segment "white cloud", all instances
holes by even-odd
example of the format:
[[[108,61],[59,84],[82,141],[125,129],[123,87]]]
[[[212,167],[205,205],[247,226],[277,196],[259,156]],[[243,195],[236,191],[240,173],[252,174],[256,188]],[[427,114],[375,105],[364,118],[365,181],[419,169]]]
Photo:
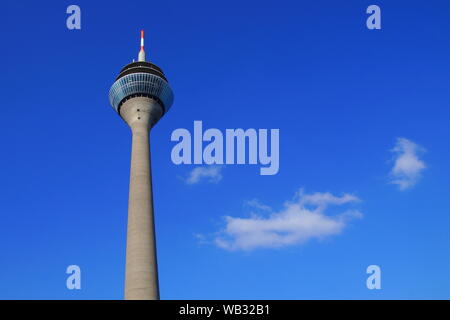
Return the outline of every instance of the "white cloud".
[[[218,183],[222,178],[222,176],[221,171],[223,167],[221,166],[216,166],[210,165],[212,166],[197,167],[190,171],[190,172],[185,180],[186,184],[195,184],[200,182],[203,180],[210,183]]]
[[[272,212],[268,217],[257,216],[253,212],[250,218],[235,218],[229,216],[225,217],[226,225],[224,229],[215,237],[214,242],[219,247],[229,250],[251,250],[259,248],[274,248],[281,247],[303,243],[313,238],[321,239],[333,235],[341,233],[351,219],[363,216],[359,211],[345,211],[336,215],[326,215],[325,210],[331,205],[343,205],[358,202],[358,198],[349,194],[345,194],[341,197],[334,196],[329,193],[322,193],[304,194],[301,190],[292,201],[286,203],[283,209],[274,213],[269,206],[263,206],[264,209],[270,209]]]
[[[311,194],[304,194],[302,190],[300,190],[299,195],[300,200],[303,205],[311,205],[316,206],[321,208],[328,205],[332,204],[337,205],[342,205],[346,203],[354,202],[358,202],[360,200],[356,196],[349,194],[345,194],[341,197],[337,197],[329,193],[318,193],[318,192]]]
[[[420,178],[422,170],[426,168],[425,163],[417,156],[424,151],[424,149],[410,140],[403,138],[398,138],[395,146],[392,151],[395,155],[395,163],[390,173],[391,179],[390,183],[398,185],[400,190],[405,190],[415,185]]]
[[[269,206],[263,204],[257,199],[253,199],[248,201],[244,204],[246,205],[253,208],[257,209],[261,211],[271,212],[272,210],[273,209]]]

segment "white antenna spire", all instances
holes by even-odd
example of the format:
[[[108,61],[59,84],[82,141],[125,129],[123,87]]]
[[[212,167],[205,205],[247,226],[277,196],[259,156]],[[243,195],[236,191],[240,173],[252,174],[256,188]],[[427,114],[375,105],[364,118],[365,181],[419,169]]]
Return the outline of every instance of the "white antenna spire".
[[[145,57],[144,44],[144,30],[141,30],[141,44],[140,51],[138,55],[138,61],[145,61]]]

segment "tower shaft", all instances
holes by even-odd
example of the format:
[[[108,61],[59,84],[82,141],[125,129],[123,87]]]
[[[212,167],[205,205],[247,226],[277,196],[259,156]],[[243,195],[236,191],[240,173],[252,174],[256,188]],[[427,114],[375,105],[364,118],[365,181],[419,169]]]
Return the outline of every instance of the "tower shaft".
[[[129,193],[126,263],[125,299],[134,300],[159,300],[159,290],[154,219],[150,156],[149,133],[152,123],[157,121],[162,113],[162,108],[155,100],[145,97],[136,97],[125,102],[121,108],[121,115],[131,128],[132,134],[132,146]]]

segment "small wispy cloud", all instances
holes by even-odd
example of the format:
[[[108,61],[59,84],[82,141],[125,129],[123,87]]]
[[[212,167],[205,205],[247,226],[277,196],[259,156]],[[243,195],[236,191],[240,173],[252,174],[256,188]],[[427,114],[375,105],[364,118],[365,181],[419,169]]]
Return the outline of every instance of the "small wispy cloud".
[[[414,186],[420,178],[422,171],[426,168],[426,164],[421,160],[419,158],[419,154],[425,151],[422,147],[411,141],[405,138],[398,138],[395,147],[391,150],[394,154],[394,166],[390,173],[391,180],[390,183],[397,185],[400,190],[405,190]]]
[[[218,247],[228,250],[251,250],[259,248],[277,248],[304,243],[313,238],[320,239],[341,233],[351,219],[362,217],[362,213],[356,210],[347,210],[335,215],[328,215],[324,212],[332,205],[339,206],[359,202],[359,198],[353,195],[345,194],[341,197],[326,193],[319,193],[305,194],[300,190],[293,199],[285,204],[282,210],[273,211],[271,207],[262,204],[256,200],[251,201],[250,205],[267,212],[265,217],[252,212],[250,218],[225,217],[226,227],[216,234],[213,241]]]
[[[269,206],[263,204],[257,199],[253,199],[246,202],[245,203],[246,206],[257,209],[261,211],[271,212],[272,210],[273,209]]]
[[[222,171],[223,166],[218,166],[210,165],[212,166],[207,166],[197,167],[191,170],[188,175],[185,181],[188,184],[196,184],[202,182],[214,183],[218,183],[222,178],[221,169]]]

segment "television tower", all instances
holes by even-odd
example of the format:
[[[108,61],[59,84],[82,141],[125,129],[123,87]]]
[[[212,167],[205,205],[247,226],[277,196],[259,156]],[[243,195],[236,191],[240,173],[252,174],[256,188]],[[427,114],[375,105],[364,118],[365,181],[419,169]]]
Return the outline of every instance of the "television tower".
[[[173,93],[163,72],[158,66],[146,61],[144,46],[144,31],[141,30],[141,45],[137,62],[133,62],[123,67],[116,79],[109,92],[110,103],[114,109],[129,126],[132,133],[132,144],[128,212],[127,242],[126,253],[125,300],[159,300],[159,289],[153,204],[150,157],[149,134],[150,130],[168,110],[173,102]]]

